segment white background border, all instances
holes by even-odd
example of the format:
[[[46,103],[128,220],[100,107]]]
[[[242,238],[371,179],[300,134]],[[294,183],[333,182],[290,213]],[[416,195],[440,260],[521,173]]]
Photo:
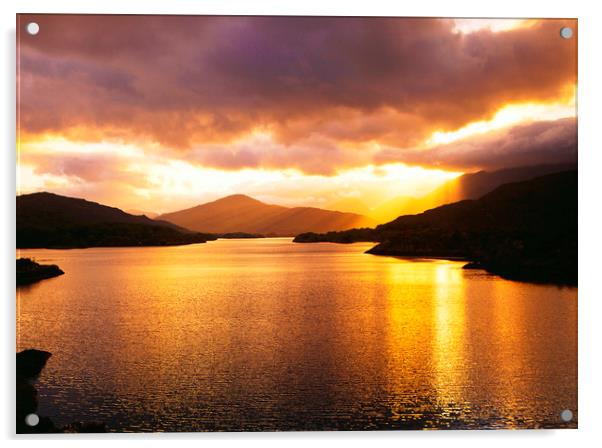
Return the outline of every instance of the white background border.
[[[119,446],[173,445],[188,446],[203,444],[229,445],[243,443],[251,446],[280,445],[295,446],[344,444],[348,447],[382,444],[433,446],[450,445],[498,447],[536,445],[567,448],[598,445],[602,439],[602,397],[599,386],[602,381],[601,343],[602,291],[599,281],[602,225],[602,156],[602,98],[601,94],[602,74],[602,9],[595,0],[537,1],[515,0],[499,0],[495,2],[462,0],[399,2],[393,0],[343,1],[307,0],[302,1],[250,0],[99,0],[95,1],[53,0],[24,0],[17,2],[2,0],[0,4],[2,29],[1,90],[0,124],[3,138],[0,208],[2,227],[0,242],[2,286],[0,335],[2,342],[0,425],[0,438],[7,439],[10,445],[20,440],[21,446],[76,446],[87,445],[104,446],[109,443]],[[579,238],[579,430],[387,432],[190,434],[94,435],[19,437],[14,436],[14,362],[15,328],[14,276],[15,138],[15,17],[15,13],[133,13],[156,14],[342,15],[462,17],[578,17],[579,24]]]

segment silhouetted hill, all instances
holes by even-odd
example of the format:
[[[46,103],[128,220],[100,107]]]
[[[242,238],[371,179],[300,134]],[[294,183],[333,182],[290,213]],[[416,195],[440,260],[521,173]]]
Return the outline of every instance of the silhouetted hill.
[[[375,225],[374,221],[361,215],[308,207],[297,207],[291,208],[267,204],[247,196],[238,194],[226,197],[221,199],[184,210],[159,216],[160,219],[197,231],[218,234],[240,232],[255,234],[278,236],[293,236],[303,232],[313,231],[320,232],[348,229],[358,226]]]
[[[295,242],[312,242],[323,241],[340,242],[373,241],[380,242],[368,253],[384,255],[439,257],[443,258],[458,257],[474,260],[472,266],[479,266],[509,278],[573,284],[577,283],[577,170],[546,175],[527,181],[505,184],[476,200],[466,200],[438,207],[416,215],[402,216],[389,223],[378,226],[374,229],[356,229],[344,232],[334,232],[323,235],[311,234],[298,235]]]
[[[576,164],[544,164],[542,165],[510,168],[490,172],[486,171],[465,174],[444,184],[425,196],[416,198],[404,196],[394,198],[380,205],[372,211],[371,215],[387,221],[394,219],[399,215],[416,214],[446,204],[468,199],[477,199],[504,184],[528,180],[548,174],[576,169]]]
[[[215,238],[214,236],[195,233],[167,222],[151,220],[145,216],[136,216],[126,213],[119,209],[80,199],[67,197],[45,192],[18,196],[16,202],[16,218],[17,248],[32,248],[39,247],[52,248],[116,246],[178,245],[182,244],[201,243]]]

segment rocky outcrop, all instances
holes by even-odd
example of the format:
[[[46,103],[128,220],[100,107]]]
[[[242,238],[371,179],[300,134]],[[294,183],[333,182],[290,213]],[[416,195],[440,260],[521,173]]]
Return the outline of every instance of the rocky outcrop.
[[[33,383],[37,378],[46,364],[51,355],[49,352],[31,349],[20,352],[16,354],[16,429],[17,433],[29,433],[40,432],[44,433],[53,432],[57,432],[56,428],[49,418],[41,418],[36,426],[31,426],[26,423],[26,417],[30,414],[36,414],[38,407],[38,393]]]
[[[25,285],[37,282],[41,280],[56,277],[65,273],[56,265],[41,265],[28,258],[20,258],[16,260],[16,285]]]
[[[50,418],[37,415],[38,406],[38,393],[34,383],[44,368],[48,360],[52,356],[50,352],[33,349],[27,349],[16,354],[16,432],[20,434],[43,433],[53,433],[76,432],[80,433],[99,432],[106,432],[106,428],[104,424],[100,423],[87,423],[75,422],[63,427],[57,427]],[[28,424],[27,417],[31,414],[36,415],[39,420],[35,425]]]

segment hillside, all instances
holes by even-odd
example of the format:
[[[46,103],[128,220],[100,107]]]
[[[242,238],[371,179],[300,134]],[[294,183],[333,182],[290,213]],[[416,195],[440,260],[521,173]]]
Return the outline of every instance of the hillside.
[[[16,242],[18,248],[98,247],[103,246],[147,246],[201,243],[216,238],[211,235],[204,235],[186,230],[171,223],[151,220],[145,216],[136,216],[126,213],[119,209],[80,199],[67,197],[45,192],[18,196],[16,200]]]
[[[540,165],[510,168],[494,171],[482,171],[465,174],[444,184],[428,194],[419,198],[404,196],[396,197],[378,206],[371,212],[371,216],[379,217],[381,222],[386,222],[392,220],[401,215],[416,214],[446,204],[468,199],[477,199],[504,184],[523,181],[553,173],[576,169],[576,164],[545,164]]]
[[[335,242],[374,241],[380,243],[367,252],[374,254],[402,256],[453,257],[465,258],[473,261],[472,267],[481,267],[510,278],[547,282],[577,284],[577,171],[567,171],[535,178],[527,181],[505,184],[476,200],[466,200],[438,207],[416,215],[402,216],[389,223],[380,225],[373,229],[356,229],[345,232],[333,232],[322,235],[314,234],[304,234],[295,238],[295,242],[311,242],[326,241]]]
[[[348,229],[359,226],[374,225],[374,221],[361,215],[308,207],[298,207],[290,208],[282,206],[267,204],[244,195],[233,195],[212,202],[176,212],[160,215],[158,219],[168,221],[183,227],[201,232],[214,233],[226,233],[241,232],[274,236],[292,236],[305,232],[323,232]]]

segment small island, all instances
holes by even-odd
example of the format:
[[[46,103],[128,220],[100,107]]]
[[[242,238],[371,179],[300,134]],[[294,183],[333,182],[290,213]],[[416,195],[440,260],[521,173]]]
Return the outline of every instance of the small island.
[[[64,272],[56,265],[41,265],[29,258],[20,258],[16,260],[16,285],[26,285],[34,283],[44,279],[52,278],[64,274]]]

